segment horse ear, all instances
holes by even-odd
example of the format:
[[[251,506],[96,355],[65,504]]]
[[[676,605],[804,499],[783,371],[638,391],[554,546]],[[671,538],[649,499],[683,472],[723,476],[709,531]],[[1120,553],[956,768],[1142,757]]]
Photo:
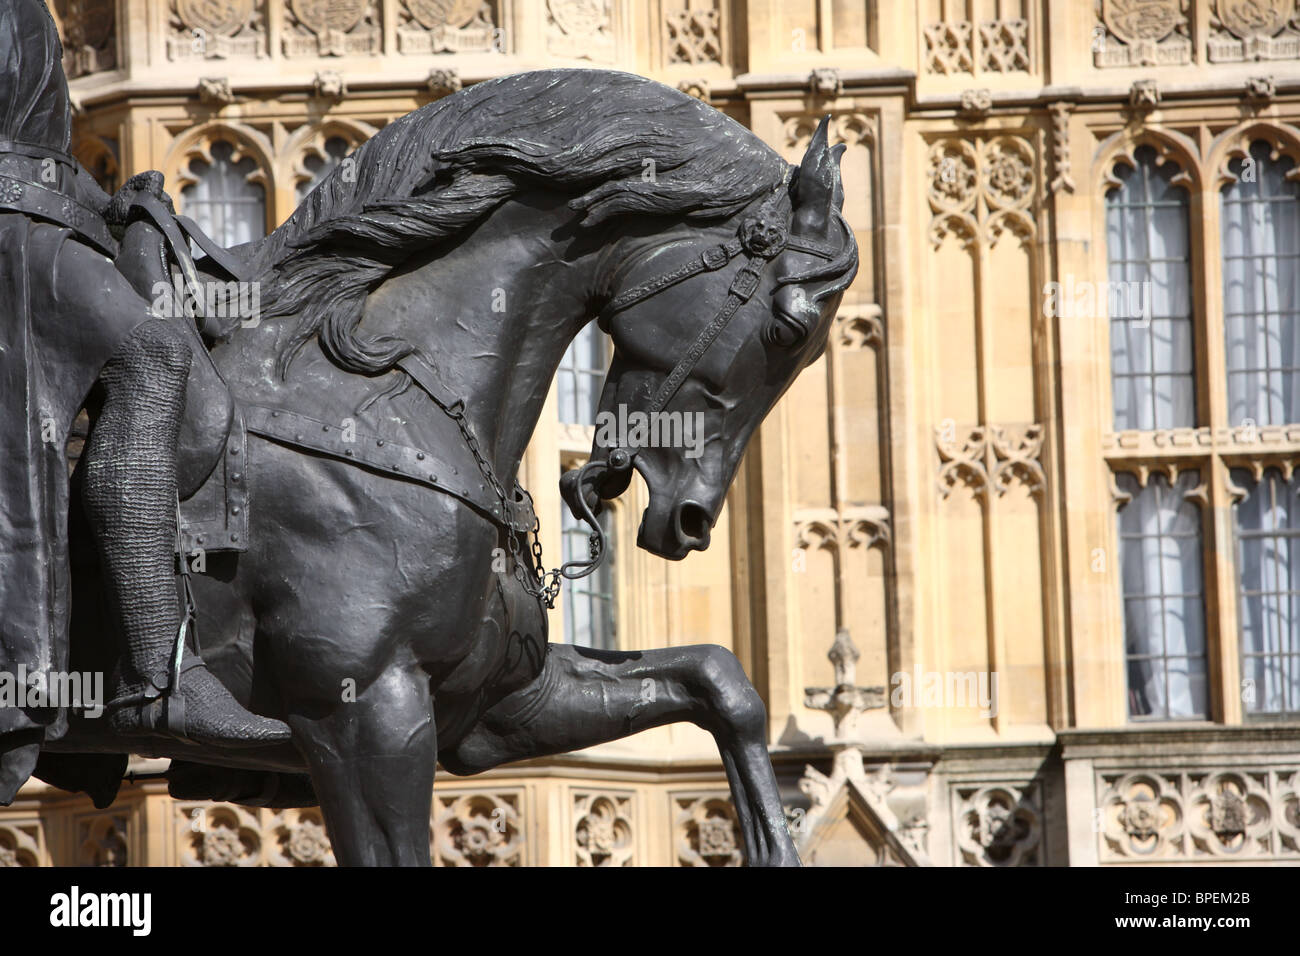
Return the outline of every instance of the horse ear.
[[[830,116],[826,115],[822,119],[812,137],[797,173],[794,185],[794,207],[793,232],[797,235],[825,235],[830,227],[832,205],[837,209],[842,209],[844,198],[840,169],[840,160],[846,148],[843,143],[831,148],[828,144],[828,128]]]

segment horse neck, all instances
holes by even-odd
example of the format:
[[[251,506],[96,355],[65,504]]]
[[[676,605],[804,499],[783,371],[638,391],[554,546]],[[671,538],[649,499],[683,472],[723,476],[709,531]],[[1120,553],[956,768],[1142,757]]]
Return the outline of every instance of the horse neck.
[[[559,196],[545,202],[511,200],[498,209],[456,248],[433,259],[391,283],[386,292],[399,291],[409,282],[416,287],[408,292],[427,304],[433,320],[421,319],[419,328],[404,328],[397,332],[430,358],[453,397],[463,399],[470,425],[503,484],[514,481],[522,455],[534,431],[564,352],[590,316],[589,304],[601,256],[599,244],[584,243],[585,251],[574,253],[553,234],[573,217]]]

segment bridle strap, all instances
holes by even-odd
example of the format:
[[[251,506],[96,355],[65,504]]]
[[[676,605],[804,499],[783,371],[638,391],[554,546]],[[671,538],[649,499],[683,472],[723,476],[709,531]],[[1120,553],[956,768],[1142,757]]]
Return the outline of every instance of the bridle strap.
[[[690,259],[674,270],[657,276],[619,294],[609,302],[603,311],[603,321],[614,315],[683,281],[706,272],[716,271],[724,267],[743,251],[743,245],[739,237],[706,249],[697,259]],[[791,236],[783,247],[829,259],[833,259],[834,253],[828,245]]]
[[[826,244],[788,235],[782,244],[762,253],[750,252],[728,289],[726,301],[676,364],[658,390],[647,411],[652,414],[662,411],[684,383],[688,375],[739,310],[758,289],[763,271],[782,251],[795,250],[829,260],[834,258],[834,250]],[[745,245],[739,237],[707,249],[697,258],[691,259],[675,269],[652,278],[614,297],[603,310],[601,321],[602,327],[616,314],[694,276],[722,269],[745,250]]]
[[[747,302],[758,288],[762,272],[770,260],[750,256],[730,284],[726,300],[712,320],[699,334],[688,350],[679,360],[662,384],[647,411],[652,415],[663,410],[685,381],[691,371],[743,304]],[[755,261],[761,263],[755,268]]]

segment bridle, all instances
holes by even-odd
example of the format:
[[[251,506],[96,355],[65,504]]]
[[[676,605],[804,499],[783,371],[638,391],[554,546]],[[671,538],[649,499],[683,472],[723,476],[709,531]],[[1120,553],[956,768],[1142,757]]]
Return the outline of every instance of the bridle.
[[[727,290],[727,296],[717,312],[675,364],[645,411],[652,416],[663,411],[728,324],[759,288],[766,268],[786,249],[801,252],[832,261],[837,253],[829,245],[792,235],[784,217],[778,214],[775,202],[769,198],[754,215],[743,219],[734,238],[704,250],[699,256],[613,296],[602,311],[597,322],[607,332],[613,316],[693,277],[719,271],[743,255],[743,262]],[[568,483],[574,494],[566,497],[592,529],[589,542],[589,560],[567,562],[559,571],[568,579],[579,578],[593,573],[605,557],[606,536],[586,500],[585,488],[590,484],[626,487],[637,451],[617,446],[602,460],[588,461]]]

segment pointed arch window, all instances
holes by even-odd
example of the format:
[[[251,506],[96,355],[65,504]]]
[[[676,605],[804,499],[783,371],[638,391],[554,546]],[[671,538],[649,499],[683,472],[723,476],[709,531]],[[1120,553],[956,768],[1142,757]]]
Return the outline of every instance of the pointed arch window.
[[[1258,140],[1250,146],[1248,157],[1233,158],[1228,167],[1235,180],[1225,185],[1221,193],[1221,231],[1229,423],[1232,427],[1300,423],[1300,186],[1291,157],[1272,158],[1270,145]]]
[[[1112,387],[1115,430],[1152,430],[1196,426],[1196,412],[1190,270],[1188,190],[1172,182],[1180,171],[1173,161],[1158,162],[1154,148],[1143,145],[1134,152],[1134,165],[1115,163],[1114,174],[1120,185],[1106,193],[1106,213],[1109,292],[1107,300],[1125,306],[1111,311],[1110,322]]]
[[[230,247],[262,238],[266,230],[266,198],[264,186],[249,179],[260,170],[255,161],[247,156],[236,159],[235,145],[225,140],[218,140],[210,146],[211,163],[199,157],[190,161],[189,172],[194,181],[181,190],[183,212],[195,220],[202,229],[220,245]]]

